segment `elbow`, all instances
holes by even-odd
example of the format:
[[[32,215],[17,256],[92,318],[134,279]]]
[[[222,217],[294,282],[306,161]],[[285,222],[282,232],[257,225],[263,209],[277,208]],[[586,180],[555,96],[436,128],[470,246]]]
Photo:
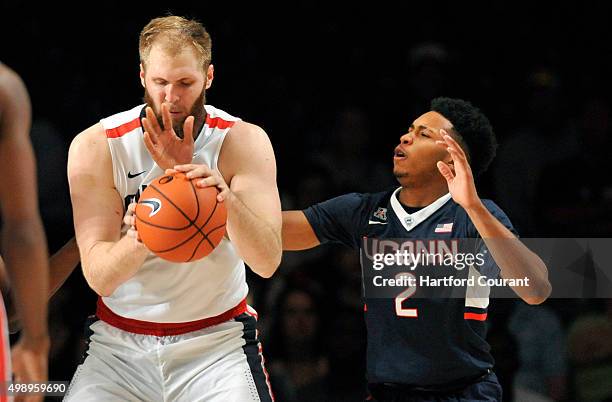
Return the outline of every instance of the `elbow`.
[[[105,288],[101,288],[97,289],[94,289],[94,290],[99,296],[104,297],[108,297],[112,295],[113,291],[113,290]]]
[[[530,291],[528,296],[523,297],[523,299],[527,304],[532,305],[537,305],[541,304],[548,299],[552,291],[552,286],[548,280],[544,280],[544,282],[536,287]]]
[[[271,278],[280,265],[281,261],[281,257],[282,253],[280,251],[277,253],[275,253],[267,258],[265,260],[252,265],[250,265],[252,270],[258,275],[266,279]]]
[[[115,291],[110,286],[106,286],[99,284],[95,284],[91,282],[88,279],[88,283],[91,289],[97,294],[102,297],[109,297]]]
[[[91,289],[98,295],[102,297],[109,297],[113,293],[115,289],[109,284],[101,283],[101,281],[97,280],[88,273],[90,272],[87,266],[83,264],[83,271],[86,281]]]

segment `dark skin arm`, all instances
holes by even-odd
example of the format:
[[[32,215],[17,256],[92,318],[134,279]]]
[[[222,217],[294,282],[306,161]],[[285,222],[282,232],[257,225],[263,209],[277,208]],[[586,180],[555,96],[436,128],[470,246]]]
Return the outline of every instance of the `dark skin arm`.
[[[453,160],[453,170],[449,164],[441,161],[437,163],[438,169],[447,182],[450,193],[455,202],[464,208],[491,252],[495,261],[501,270],[501,277],[506,278],[519,278],[528,277],[531,281],[530,287],[512,287],[516,294],[529,304],[539,304],[546,300],[551,292],[551,286],[548,280],[548,270],[542,259],[530,250],[509,230],[491,214],[483,204],[477,193],[472,172],[465,153],[459,144],[443,130],[441,130],[444,141],[436,141],[441,145],[446,147]]]
[[[19,341],[12,350],[13,371],[16,381],[45,381],[47,377],[47,362],[49,346],[47,323],[48,257],[45,237],[37,203],[37,188],[35,158],[29,136],[31,113],[29,97],[24,84],[16,74],[5,66],[0,64],[0,165],[8,167],[3,174],[3,181],[0,187],[0,204],[2,208],[2,254],[14,293],[17,312],[23,319],[23,330]],[[43,400],[41,395],[27,400]]]

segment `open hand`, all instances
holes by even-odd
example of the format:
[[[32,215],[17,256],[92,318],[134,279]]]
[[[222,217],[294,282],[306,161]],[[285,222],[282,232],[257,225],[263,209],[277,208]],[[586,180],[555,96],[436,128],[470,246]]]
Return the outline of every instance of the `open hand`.
[[[194,116],[188,116],[185,120],[183,126],[183,138],[179,137],[173,128],[170,112],[170,107],[168,103],[163,103],[161,109],[163,128],[159,125],[158,120],[152,108],[147,106],[146,111],[146,117],[142,119],[142,123],[145,130],[144,135],[144,143],[153,159],[160,168],[165,169],[171,168],[178,165],[192,162],[194,146],[193,130],[194,126]]]
[[[478,205],[481,202],[478,196],[475,185],[472,171],[467,160],[467,156],[459,144],[444,130],[440,130],[440,133],[443,137],[444,141],[437,141],[435,142],[446,147],[453,160],[454,172],[448,164],[442,161],[437,161],[437,166],[440,172],[447,182],[450,193],[454,201],[465,209],[468,209]]]

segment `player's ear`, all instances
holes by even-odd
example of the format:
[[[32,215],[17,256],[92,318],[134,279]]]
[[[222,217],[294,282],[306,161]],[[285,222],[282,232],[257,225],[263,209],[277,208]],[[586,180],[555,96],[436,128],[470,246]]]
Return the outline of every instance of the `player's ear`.
[[[450,168],[453,174],[455,174],[454,162],[452,158],[449,155],[449,157],[444,160],[444,161]]]
[[[140,72],[139,74],[142,86],[145,87],[145,74],[144,67],[142,63],[140,63]]]
[[[205,88],[206,90],[210,88],[212,84],[212,82],[214,78],[214,67],[211,63],[208,67],[206,74],[206,79]]]

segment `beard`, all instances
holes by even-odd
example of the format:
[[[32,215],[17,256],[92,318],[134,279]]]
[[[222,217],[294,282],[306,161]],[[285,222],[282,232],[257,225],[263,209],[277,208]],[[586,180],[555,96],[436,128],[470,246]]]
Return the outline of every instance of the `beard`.
[[[194,117],[193,136],[196,139],[205,121],[206,113],[204,106],[206,102],[205,89],[204,87],[201,93],[194,102],[187,116],[179,120],[172,119],[172,127],[174,131],[179,138],[184,138],[184,123],[186,119],[190,115]],[[152,108],[155,113],[159,126],[164,128],[163,119],[161,115],[161,110],[157,110],[152,98],[145,87],[144,96],[143,100],[148,106]]]

